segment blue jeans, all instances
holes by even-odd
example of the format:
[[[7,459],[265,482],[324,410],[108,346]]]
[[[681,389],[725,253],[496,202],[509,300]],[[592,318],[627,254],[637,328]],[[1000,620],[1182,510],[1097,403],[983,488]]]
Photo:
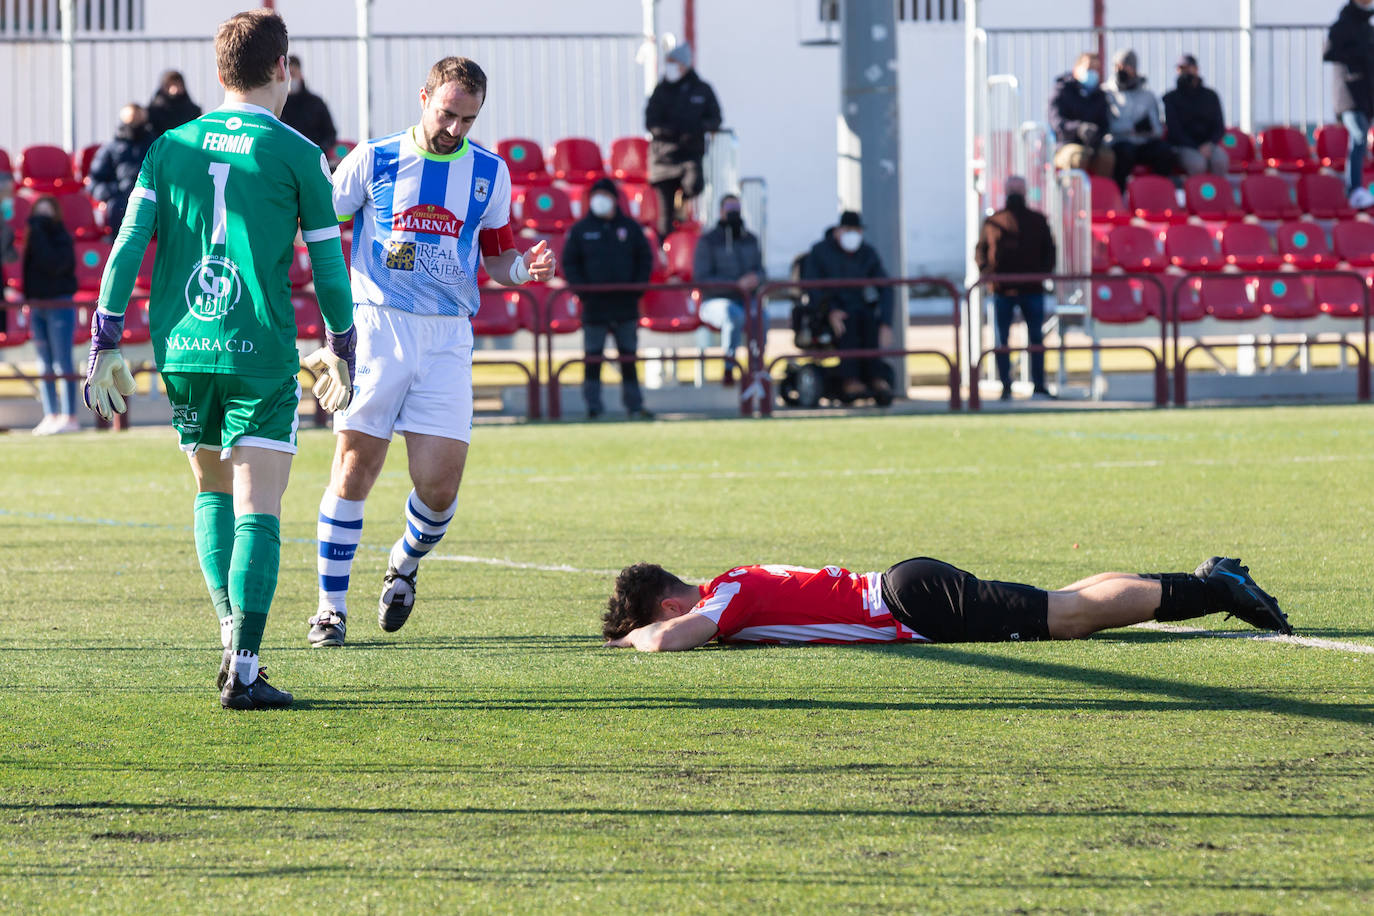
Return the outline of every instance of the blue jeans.
[[[74,373],[73,350],[73,336],[76,318],[76,308],[30,308],[31,334],[38,358],[41,374],[59,374],[68,375]],[[76,415],[76,383],[72,380],[55,381],[47,380],[40,383],[40,397],[45,415]]]
[[[588,324],[584,322],[583,329],[585,354],[590,357],[603,355],[608,335],[614,337],[618,356],[633,357],[636,351],[638,321],[631,319],[617,322]],[[622,379],[622,401],[627,412],[635,412],[643,408],[643,398],[637,379],[636,364],[632,362],[617,363]],[[603,409],[601,394],[601,363],[588,363],[585,368],[583,387],[584,400],[589,414],[600,414]]]
[[[1018,295],[994,294],[996,342],[998,347],[1007,346],[1016,309],[1020,309],[1022,317],[1026,323],[1028,342],[1032,345],[1043,345],[1044,303],[1044,293]],[[1030,357],[1030,370],[1034,389],[1038,391],[1045,388],[1043,352],[1031,352]],[[998,375],[1004,389],[1008,389],[1011,384],[1010,354],[998,353],[995,357]]]
[[[745,322],[745,309],[742,303],[728,298],[719,297],[703,300],[699,310],[699,317],[703,323],[719,329],[723,348],[731,352],[739,348],[742,342],[742,329]]]
[[[1367,149],[1370,118],[1362,112],[1352,110],[1341,113],[1341,122],[1349,134],[1347,192],[1363,186],[1363,168]]]

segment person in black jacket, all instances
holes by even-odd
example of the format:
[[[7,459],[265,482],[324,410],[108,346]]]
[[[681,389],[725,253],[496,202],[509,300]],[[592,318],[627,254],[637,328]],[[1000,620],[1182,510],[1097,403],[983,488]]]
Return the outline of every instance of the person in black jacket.
[[[1073,70],[1058,77],[1055,84],[1055,91],[1049,103],[1049,122],[1058,144],[1054,160],[1057,169],[1081,169],[1100,176],[1113,176],[1116,156],[1110,146],[1104,143],[1110,116],[1109,102],[1101,87],[1100,59],[1096,53],[1084,52],[1079,58]]]
[[[293,55],[288,58],[291,87],[281,115],[281,120],[315,143],[332,158],[337,136],[336,129],[327,105],[321,97],[309,91],[304,84],[299,58]]]
[[[1374,13],[1374,0],[1351,0],[1341,10],[1336,21],[1329,29],[1323,60],[1333,64],[1333,86],[1337,114],[1349,134],[1347,188],[1352,206],[1363,209],[1374,205],[1374,195],[1363,186],[1363,171],[1368,141],[1367,136],[1374,113],[1374,27],[1370,24]]]
[[[101,146],[92,161],[90,173],[90,193],[93,200],[105,202],[105,222],[114,232],[118,232],[127,207],[128,198],[135,185],[152,138],[147,113],[140,105],[130,103],[121,108],[119,125],[114,139]]]
[[[1216,92],[1203,85],[1196,58],[1185,53],[1177,64],[1177,87],[1163,96],[1167,137],[1181,167],[1190,175],[1207,172],[1224,177],[1229,172],[1229,159],[1221,143],[1225,133],[1225,121],[1220,100]]]
[[[665,239],[681,216],[681,207],[701,193],[704,186],[702,162],[705,154],[706,134],[720,129],[722,122],[721,110],[711,86],[703,81],[692,66],[692,52],[688,45],[678,45],[666,57],[664,79],[656,86],[646,106],[646,128],[651,136],[648,178],[659,198],[659,223],[656,227],[660,240]]]
[[[189,98],[182,73],[174,70],[169,70],[164,72],[160,79],[159,88],[148,105],[147,111],[154,140],[165,132],[197,118],[202,114],[202,109]]]
[[[624,283],[648,284],[653,262],[649,245],[640,226],[620,210],[617,185],[605,177],[592,186],[588,200],[589,214],[570,227],[563,251],[563,272],[571,287]],[[588,358],[603,356],[607,335],[613,336],[621,363],[622,401],[630,418],[651,419],[653,415],[644,408],[635,365],[640,292],[580,292],[585,353]],[[594,419],[604,413],[601,395],[601,362],[588,362],[582,389],[589,418]]]
[[[54,300],[70,300],[77,288],[73,240],[62,223],[59,203],[53,196],[43,196],[34,203],[29,216],[23,259],[23,282],[25,297],[30,304],[31,332],[40,367],[40,374],[74,375],[73,336],[76,312],[74,307],[43,308]],[[33,430],[35,436],[71,432],[81,428],[76,416],[76,385],[72,378],[59,382],[45,380],[38,385],[45,418]]]
[[[891,288],[856,284],[852,287],[812,290],[811,297],[828,316],[837,350],[875,349],[879,347],[880,326],[893,327]],[[863,241],[863,226],[860,214],[848,210],[841,215],[840,222],[812,247],[803,264],[802,280],[818,280],[883,278],[887,276],[876,249]],[[892,386],[888,370],[880,358],[841,358],[837,371],[841,381],[841,394],[847,401],[872,396],[882,407],[891,402]]]

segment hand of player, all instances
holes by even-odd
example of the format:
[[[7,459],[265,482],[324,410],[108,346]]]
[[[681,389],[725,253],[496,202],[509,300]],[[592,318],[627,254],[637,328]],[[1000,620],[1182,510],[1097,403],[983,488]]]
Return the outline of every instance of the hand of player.
[[[619,638],[607,640],[602,646],[606,648],[628,648],[632,647],[627,635]]]
[[[521,255],[532,282],[546,282],[553,278],[556,268],[556,262],[553,252],[549,249],[546,241],[542,239]]]
[[[312,392],[322,408],[331,413],[346,409],[351,400],[353,379],[356,374],[356,326],[341,334],[335,334],[327,331],[327,345],[316,350],[302,360],[301,365],[317,377]]]
[[[92,318],[92,334],[83,396],[87,407],[106,420],[111,420],[115,413],[123,413],[127,408],[126,397],[134,393],[136,385],[118,347],[123,332],[123,317],[105,314],[97,309]]]

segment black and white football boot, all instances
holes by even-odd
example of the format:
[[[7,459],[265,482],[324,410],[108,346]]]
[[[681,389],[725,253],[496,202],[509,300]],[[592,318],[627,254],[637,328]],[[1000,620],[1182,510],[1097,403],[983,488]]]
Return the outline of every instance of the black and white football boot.
[[[346,615],[342,615],[331,609],[321,609],[308,620],[310,627],[308,635],[308,641],[314,648],[331,647],[342,647],[345,643]]]
[[[383,588],[379,602],[378,622],[381,629],[387,632],[395,632],[405,624],[413,608],[416,596],[416,579],[418,571],[408,575],[400,572],[393,566],[389,566],[383,580]]]

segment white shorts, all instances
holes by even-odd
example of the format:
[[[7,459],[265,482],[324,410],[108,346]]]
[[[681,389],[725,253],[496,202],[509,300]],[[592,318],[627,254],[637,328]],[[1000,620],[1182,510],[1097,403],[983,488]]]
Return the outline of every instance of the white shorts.
[[[353,313],[357,330],[357,374],[352,401],[346,412],[335,415],[334,430],[353,430],[378,438],[391,439],[394,432],[411,432],[470,442],[473,413],[472,365],[473,335],[467,317],[415,315],[395,309],[356,303]]]

